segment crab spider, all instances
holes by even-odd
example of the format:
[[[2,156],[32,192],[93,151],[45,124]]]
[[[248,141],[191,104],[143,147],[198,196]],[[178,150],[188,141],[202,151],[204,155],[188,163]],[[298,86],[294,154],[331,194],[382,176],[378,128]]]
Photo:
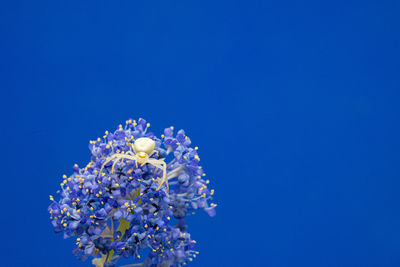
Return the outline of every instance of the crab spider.
[[[151,158],[150,158],[155,152],[158,156],[158,152],[155,148],[155,141],[146,137],[142,137],[135,140],[132,146],[134,153],[132,151],[128,151],[124,154],[120,153],[115,154],[108,158],[103,164],[100,170],[99,175],[99,179],[103,169],[106,164],[115,159],[115,160],[112,166],[111,173],[113,173],[116,165],[118,161],[125,159],[131,160],[136,162],[136,167],[138,162],[141,165],[148,163],[159,169],[163,171],[163,176],[160,184],[157,189],[158,191],[165,182],[167,187],[167,192],[169,191],[169,187],[167,177],[167,165],[164,160]]]

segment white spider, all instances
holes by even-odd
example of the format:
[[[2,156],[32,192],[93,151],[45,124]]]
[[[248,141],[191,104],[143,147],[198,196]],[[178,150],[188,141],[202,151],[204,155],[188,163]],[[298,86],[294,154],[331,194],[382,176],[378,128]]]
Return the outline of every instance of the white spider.
[[[149,138],[142,137],[135,140],[132,146],[134,153],[132,151],[128,151],[124,153],[117,153],[108,158],[103,164],[100,170],[99,175],[99,179],[105,165],[114,159],[116,159],[112,166],[111,173],[114,173],[114,168],[117,162],[122,159],[126,159],[130,160],[135,161],[137,167],[137,163],[142,165],[148,163],[163,171],[163,176],[157,189],[158,191],[165,182],[167,187],[167,192],[169,192],[169,188],[167,176],[167,165],[164,160],[160,159],[150,158],[153,154],[159,152],[155,148],[155,141]]]

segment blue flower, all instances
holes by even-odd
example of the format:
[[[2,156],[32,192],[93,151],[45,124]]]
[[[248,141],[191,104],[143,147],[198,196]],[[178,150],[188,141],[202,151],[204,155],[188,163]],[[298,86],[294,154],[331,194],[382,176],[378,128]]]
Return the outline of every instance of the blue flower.
[[[114,266],[121,257],[130,258],[141,266],[179,266],[193,260],[198,253],[193,249],[196,243],[187,231],[185,217],[195,210],[202,209],[211,217],[216,216],[215,204],[211,203],[214,191],[208,188],[209,181],[203,179],[205,175],[200,163],[197,147],[192,148],[190,138],[180,129],[175,136],[173,127],[166,128],[160,139],[148,131],[150,124],[143,119],[136,120],[128,119],[124,127],[120,125],[113,133],[106,131],[104,137],[88,142],[91,153],[90,162],[83,168],[75,164],[71,176],[64,175],[58,193],[60,197],[57,202],[50,196],[51,203],[48,208],[52,225],[56,233],[63,232],[65,238],[75,237],[77,247],[73,252],[81,261],[93,257],[92,263],[96,266]],[[141,136],[154,140],[156,153],[149,155],[154,160],[167,163],[167,176],[169,188],[164,184],[160,185],[163,172],[154,165],[147,163],[141,164],[129,157],[123,157],[119,155],[133,155],[132,144]],[[172,159],[166,162],[167,157]]]

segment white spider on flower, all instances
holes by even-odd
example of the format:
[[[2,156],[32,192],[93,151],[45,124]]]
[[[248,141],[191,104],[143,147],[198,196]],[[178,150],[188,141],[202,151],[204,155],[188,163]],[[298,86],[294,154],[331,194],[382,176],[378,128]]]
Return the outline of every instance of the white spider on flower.
[[[103,164],[100,170],[99,175],[99,179],[105,165],[111,161],[115,159],[115,160],[112,166],[111,173],[114,173],[114,168],[118,161],[125,159],[131,160],[136,162],[136,167],[138,162],[141,165],[148,163],[161,170],[162,170],[163,174],[162,178],[157,190],[159,190],[164,183],[166,183],[167,191],[169,193],[169,188],[167,176],[167,166],[164,160],[160,159],[150,158],[153,154],[159,152],[155,148],[155,141],[146,137],[142,137],[135,140],[132,146],[133,151],[128,151],[124,153],[118,153],[114,154],[107,159]]]

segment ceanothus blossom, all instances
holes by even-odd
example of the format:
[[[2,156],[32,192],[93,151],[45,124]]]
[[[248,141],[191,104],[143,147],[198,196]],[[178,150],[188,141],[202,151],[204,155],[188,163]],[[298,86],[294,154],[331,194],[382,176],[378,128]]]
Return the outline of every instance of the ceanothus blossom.
[[[77,247],[72,251],[81,261],[92,257],[92,263],[97,267],[113,267],[121,257],[132,258],[133,263],[127,266],[141,266],[174,267],[181,266],[193,260],[198,253],[194,248],[196,242],[186,230],[185,217],[198,209],[204,209],[210,217],[214,217],[216,204],[210,202],[215,191],[208,188],[209,181],[204,179],[205,173],[199,164],[198,147],[192,148],[190,139],[182,129],[174,133],[174,127],[166,128],[160,139],[148,130],[150,124],[141,118],[137,121],[128,119],[125,126],[120,125],[113,133],[106,131],[104,137],[90,142],[91,160],[84,169],[75,164],[71,176],[64,175],[60,190],[57,192],[61,198],[57,201],[50,195],[51,204],[48,209],[52,225],[56,233],[62,232],[65,238],[75,237]],[[162,170],[149,163],[141,164],[137,161],[118,157],[122,155],[134,155],[132,147],[136,140],[145,137],[154,141],[154,153],[149,154],[147,158],[167,164],[167,183],[162,183]]]

